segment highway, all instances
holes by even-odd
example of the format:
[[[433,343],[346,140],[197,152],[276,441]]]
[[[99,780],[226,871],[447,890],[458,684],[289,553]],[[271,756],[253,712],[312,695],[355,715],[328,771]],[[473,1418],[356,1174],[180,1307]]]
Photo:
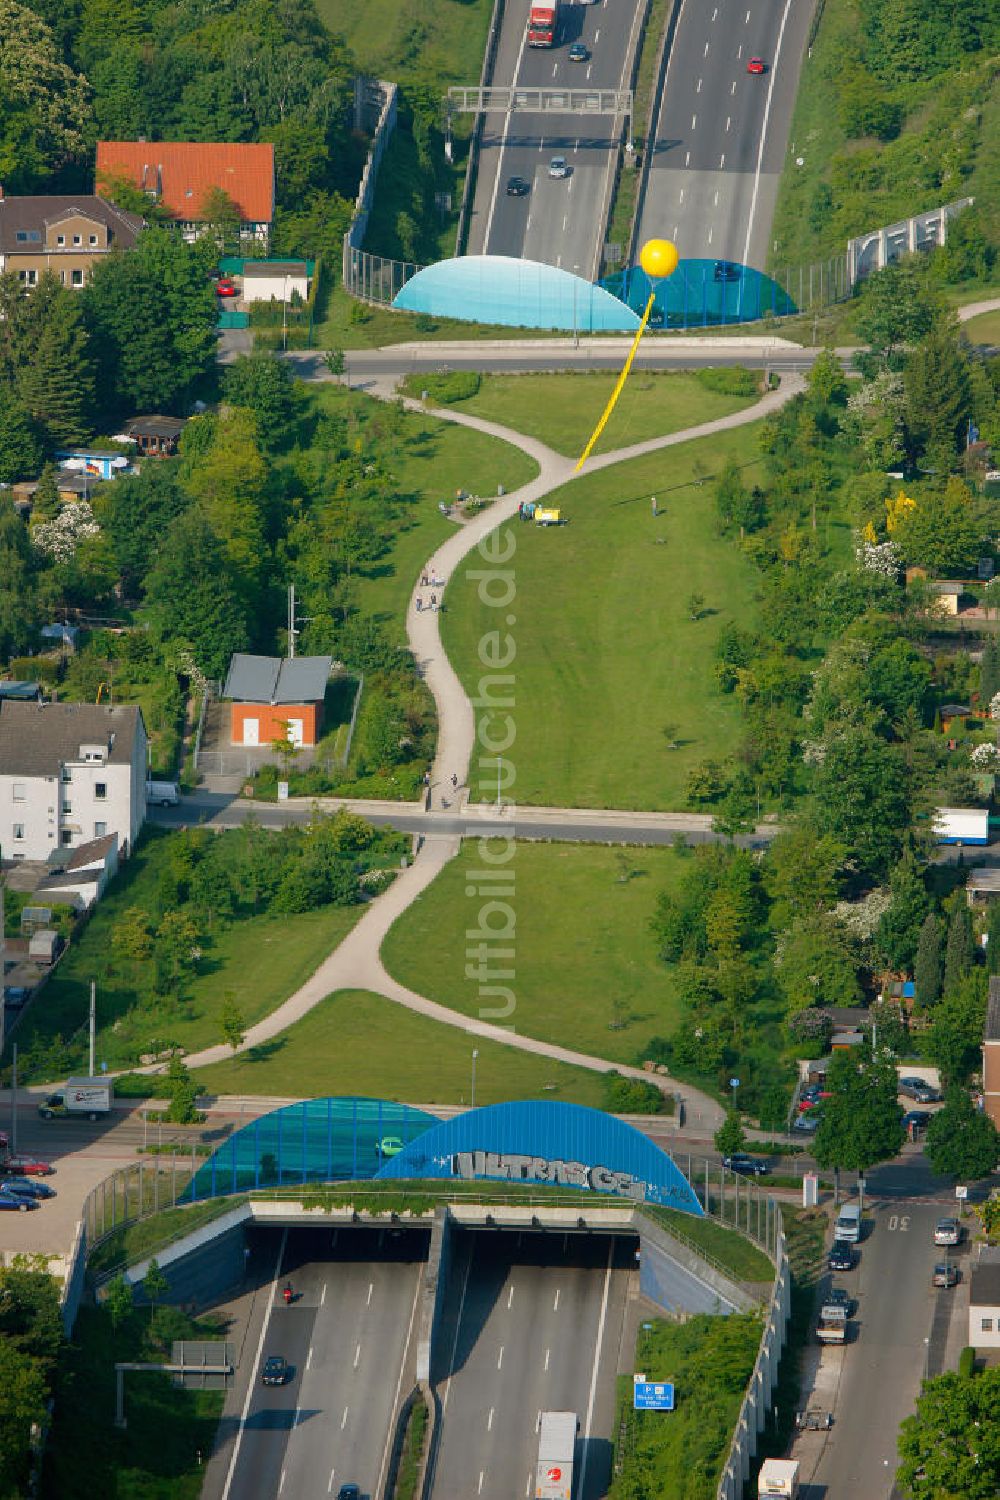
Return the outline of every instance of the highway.
[[[274,1231],[254,1236],[252,1267],[273,1278],[250,1381],[241,1408],[235,1439],[231,1443],[222,1500],[256,1500],[263,1495],[281,1495],[291,1500],[336,1493],[341,1484],[358,1483],[364,1496],[383,1494],[394,1410],[402,1385],[403,1364],[412,1327],[427,1244],[427,1235],[397,1231],[394,1239],[376,1231],[312,1230],[290,1232],[278,1265],[279,1236]],[[283,1355],[292,1366],[291,1379],[281,1387],[264,1387],[259,1378],[263,1360],[273,1354]],[[291,1280],[296,1301],[286,1308],[279,1290],[287,1276]]]
[[[683,259],[727,259],[765,271],[778,186],[814,4],[812,0],[682,0],[653,139],[638,243],[659,235],[675,241]],[[760,76],[747,73],[750,58],[762,59],[768,70]]]
[[[635,1267],[633,1242],[594,1236],[483,1234],[460,1234],[437,1350],[443,1365],[434,1372],[441,1405],[441,1436],[433,1478],[433,1495],[439,1500],[479,1496],[484,1500],[513,1500],[531,1494],[537,1453],[537,1423],[541,1410],[576,1410],[580,1422],[576,1454],[576,1500],[599,1500],[609,1484],[615,1384],[630,1279]]]
[[[605,227],[602,211],[622,122],[606,116],[513,113],[488,115],[484,123],[466,253],[493,254],[541,261],[596,280]],[[493,81],[498,85],[627,88],[640,0],[600,0],[594,4],[561,4],[557,45],[550,48],[527,47],[528,0],[508,0],[498,46]],[[554,155],[565,155],[571,171],[564,180],[549,179],[547,166]],[[520,176],[531,185],[525,197],[507,197],[506,184],[511,176]],[[573,42],[583,42],[592,54],[587,62],[569,62],[568,49]]]

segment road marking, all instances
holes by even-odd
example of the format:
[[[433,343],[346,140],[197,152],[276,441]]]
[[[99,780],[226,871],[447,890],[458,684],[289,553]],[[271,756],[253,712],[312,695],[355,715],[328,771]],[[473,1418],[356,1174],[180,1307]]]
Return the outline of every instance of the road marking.
[[[486,228],[482,249],[484,254],[489,252],[489,242],[503,167],[503,156],[513,111],[509,109],[505,117],[498,156],[497,166],[487,219]],[[527,27],[525,27],[513,73],[512,82],[516,87],[527,39]]]
[[[353,1366],[356,1371],[358,1367],[360,1359],[361,1348],[361,1344],[359,1341],[356,1347],[356,1349]]]
[[[738,55],[737,53],[738,60],[741,60],[742,54],[742,43],[738,49]]]
[[[595,1401],[599,1365],[608,1305],[613,1253],[613,1241],[609,1245],[602,1300],[594,1357],[585,1427],[583,1434],[583,1453],[579,1489],[581,1495],[586,1493],[586,1476],[590,1433]]]
[[[736,80],[733,80],[731,87],[731,96],[734,96],[736,91]]]
[[[689,166],[690,158],[690,150],[687,150],[685,158],[685,167]]]
[[[334,1483],[335,1469],[331,1469],[328,1485],[328,1493],[332,1493]]]
[[[548,1347],[545,1352],[544,1369],[546,1372],[549,1368],[550,1356],[550,1350]]]
[[[679,203],[683,205],[684,198],[684,194],[685,190],[681,187],[679,197]]]
[[[279,1496],[283,1489],[285,1478],[285,1471],[283,1467],[282,1469],[279,1482],[278,1491]]]
[[[748,9],[746,13],[745,24],[748,24],[750,19],[750,10]]]
[[[560,1289],[557,1289],[554,1297],[553,1312],[558,1311],[560,1296]]]
[[[713,23],[717,18],[718,12],[717,6],[713,11],[712,19]]]
[[[489,1412],[487,1426],[487,1430],[489,1433],[492,1429],[495,1408],[491,1407]]]
[[[370,1306],[371,1304],[373,1292],[373,1282],[370,1282],[369,1285],[366,1303],[366,1306]]]
[[[557,72],[557,63],[553,64],[552,76],[555,77]]]
[[[588,64],[586,72],[586,77],[587,81],[590,81],[592,69],[592,65]]]
[[[731,117],[727,115],[726,126],[726,132],[728,133],[730,129],[731,125]]]
[[[568,218],[568,214],[563,216],[562,229],[564,233],[567,226]]]
[[[392,1423],[387,1435],[375,1493],[381,1495],[383,1491],[383,1478],[388,1464],[390,1445],[393,1436]],[[409,1349],[415,1315],[422,1283],[419,1275],[416,1279],[413,1302],[404,1346],[404,1352]],[[396,1388],[393,1399],[392,1414],[397,1411],[405,1361],[401,1361]],[[462,1304],[464,1305],[465,1289],[463,1288]],[[454,1346],[451,1360],[454,1361]],[[447,1395],[443,1406],[447,1406]],[[468,1270],[465,1277],[467,1285]],[[461,1308],[460,1306],[459,1321],[461,1317]],[[442,1420],[444,1413],[444,1408],[442,1408]],[[456,1342],[458,1331],[456,1326]]]
[[[533,1475],[531,1471],[529,1471],[526,1483],[525,1494],[526,1497],[530,1496],[530,1492],[532,1483]]]
[[[280,1269],[287,1241],[288,1231],[286,1227],[282,1233],[272,1286],[272,1295],[268,1298],[267,1310],[263,1319],[253,1370],[259,1366],[267,1334],[271,1313],[273,1309]],[[252,1379],[249,1385],[231,1458],[222,1494],[221,1500],[227,1500],[235,1471],[250,1406],[255,1390],[255,1385]]]
[[[703,56],[707,57],[709,50],[709,45],[710,45],[708,41],[706,41]]]
[[[702,87],[702,82],[703,82],[702,78],[699,78],[696,88],[696,93],[700,94]]]
[[[321,1294],[320,1305],[321,1306],[325,1305],[326,1294],[327,1290],[327,1285],[324,1281],[324,1283]]]
[[[723,153],[720,159],[720,169],[723,169],[725,164],[725,154]]]
[[[708,244],[711,245],[713,238],[714,230],[710,227],[708,234]]]
[[[673,227],[673,238],[675,242],[678,234],[679,227],[676,223]]]
[[[301,1413],[301,1409],[299,1405],[296,1405],[293,1418],[293,1429],[298,1425]]]
[[[696,121],[697,117],[695,113],[692,116],[691,130],[694,131],[696,127]]]
[[[484,1471],[480,1471],[479,1476],[477,1493],[481,1493],[482,1491],[484,1480]]]
[[[349,1410],[349,1406],[345,1406],[341,1423],[341,1431],[343,1431],[346,1426]]]
[[[507,1307],[509,1311],[511,1309],[514,1293],[514,1288],[513,1283],[509,1289],[509,1293]],[[565,227],[565,218],[564,220],[564,229]]]
[[[305,1367],[307,1371],[310,1369],[313,1355],[313,1346],[310,1345],[307,1356],[306,1365]]]
[[[757,200],[768,123],[783,36],[792,0],[786,0],[772,63],[770,68],[768,93],[766,101],[749,215],[745,245],[742,260],[744,264],[748,264],[750,243]]]
[[[497,1368],[499,1371],[502,1367],[503,1354],[504,1350],[504,1346],[500,1346],[497,1364]]]
[[[594,41],[595,46],[599,40],[600,34],[600,29],[598,29],[595,34]]]

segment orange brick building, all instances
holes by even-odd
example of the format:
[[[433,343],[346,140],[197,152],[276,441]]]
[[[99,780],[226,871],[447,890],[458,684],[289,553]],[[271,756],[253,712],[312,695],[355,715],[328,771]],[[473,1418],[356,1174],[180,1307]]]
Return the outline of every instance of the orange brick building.
[[[231,659],[223,696],[231,701],[231,744],[250,747],[265,746],[288,736],[294,744],[304,747],[315,746],[322,732],[324,697],[332,663],[332,657],[301,657],[285,659],[237,653]]]
[[[982,1052],[983,1060],[983,1090],[984,1110],[1000,1130],[1000,976],[994,975],[989,980],[989,996]]]

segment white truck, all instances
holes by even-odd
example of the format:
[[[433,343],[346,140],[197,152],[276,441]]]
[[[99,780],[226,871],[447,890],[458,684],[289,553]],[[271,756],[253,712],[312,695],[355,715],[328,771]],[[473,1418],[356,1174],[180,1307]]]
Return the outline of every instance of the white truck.
[[[539,1443],[534,1500],[572,1500],[574,1451],[578,1422],[577,1413],[564,1411],[547,1411],[540,1414]]]
[[[64,1118],[76,1116],[87,1118],[94,1121],[110,1112],[113,1095],[113,1082],[105,1078],[70,1078],[62,1089],[46,1097],[37,1110],[42,1119]]]
[[[769,1458],[762,1465],[758,1480],[758,1500],[763,1500],[763,1497],[780,1497],[780,1500],[795,1500],[799,1492],[799,1461]]]
[[[847,1332],[847,1307],[841,1303],[827,1303],[821,1307],[817,1329],[817,1339],[822,1344],[845,1343]]]

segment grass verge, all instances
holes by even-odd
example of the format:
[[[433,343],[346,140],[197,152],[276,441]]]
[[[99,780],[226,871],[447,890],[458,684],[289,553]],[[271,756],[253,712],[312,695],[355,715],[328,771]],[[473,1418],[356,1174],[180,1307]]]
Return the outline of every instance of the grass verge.
[[[746,482],[755,482],[756,424],[589,473],[552,493],[547,503],[560,508],[568,524],[551,529],[510,522],[497,555],[514,548],[511,585],[516,587],[516,627],[507,638],[516,649],[516,711],[512,716],[517,743],[505,752],[517,775],[511,793],[519,803],[600,808],[675,809],[685,806],[687,773],[706,758],[726,758],[739,727],[738,706],[714,687],[713,662],[719,631],[730,621],[751,629],[755,623],[757,575],[736,544],[717,535],[711,479],[730,458],[742,467]],[[482,558],[475,554],[450,583],[442,629],[446,650],[470,697],[477,697],[483,672],[479,648],[502,623],[495,608],[480,597]],[[496,759],[486,755],[482,775],[473,770],[472,798],[490,800],[495,796]],[[689,601],[696,593],[704,601],[697,620],[690,619]],[[659,516],[651,517],[652,495],[658,496]]]
[[[142,1259],[229,1211],[241,1201],[236,1197],[212,1199],[182,1207],[165,1209],[149,1217],[116,1228],[94,1248],[88,1258],[88,1270],[94,1277],[103,1277],[109,1272]],[[135,1202],[123,1210],[139,1212],[141,1205]],[[178,1185],[181,1191],[186,1184],[186,1178]],[[145,1206],[149,1207],[148,1197]]]
[[[754,1283],[773,1283],[776,1269],[767,1256],[736,1230],[726,1228],[710,1217],[698,1218],[688,1214],[647,1204],[644,1211],[671,1232],[711,1258],[738,1281]]]
[[[394,1492],[394,1500],[415,1500],[426,1438],[428,1419],[428,1410],[423,1394],[418,1391],[409,1412]]]

